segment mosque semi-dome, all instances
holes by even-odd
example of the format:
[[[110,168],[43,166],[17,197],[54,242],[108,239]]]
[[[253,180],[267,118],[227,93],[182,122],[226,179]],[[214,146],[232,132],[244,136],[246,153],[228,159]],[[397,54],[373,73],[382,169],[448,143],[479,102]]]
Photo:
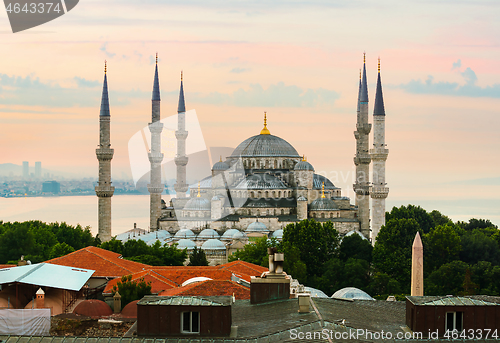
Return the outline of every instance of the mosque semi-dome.
[[[313,166],[308,162],[305,160],[303,160],[301,161],[295,165],[294,170],[298,171],[300,170],[313,171],[313,172],[315,171]]]
[[[245,231],[248,232],[269,232],[268,228],[267,227],[264,223],[256,221],[250,224]]]
[[[211,206],[210,201],[204,198],[200,197],[196,197],[189,200],[184,208],[186,210],[200,210],[204,211],[212,209],[211,208]]]
[[[276,157],[299,158],[299,155],[293,146],[282,138],[269,134],[262,134],[261,134],[248,138],[237,146],[230,157]]]
[[[337,206],[335,204],[332,200],[325,197],[320,197],[322,198],[315,199],[310,205],[310,209],[311,211],[334,210],[338,210]]]
[[[226,163],[222,161],[222,158],[221,160],[213,165],[212,170],[215,170],[220,171],[220,170],[224,171],[230,169],[230,166]]]

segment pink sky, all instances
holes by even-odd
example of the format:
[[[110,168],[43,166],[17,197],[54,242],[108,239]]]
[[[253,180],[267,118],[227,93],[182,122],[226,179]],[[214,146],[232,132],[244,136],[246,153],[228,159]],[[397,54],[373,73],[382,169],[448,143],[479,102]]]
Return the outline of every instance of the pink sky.
[[[108,60],[108,78],[112,120],[113,172],[116,178],[130,173],[127,144],[131,136],[146,125],[151,117],[150,102],[154,70],[153,55],[159,53],[160,86],[162,91],[162,118],[176,113],[180,69],[184,71],[186,106],[197,111],[207,146],[235,146],[248,137],[261,132],[263,111],[267,111],[270,132],[288,141],[320,171],[348,175],[353,167],[355,118],[359,69],[362,65],[362,53],[366,50],[371,113],[374,104],[377,58],[381,57],[389,155],[387,164],[388,206],[411,203],[420,204],[428,210],[439,209],[457,219],[464,220],[473,216],[487,218],[500,225],[500,152],[499,117],[500,99],[500,23],[495,16],[500,10],[498,1],[379,1],[375,2],[337,1],[275,1],[271,3],[242,1],[229,5],[222,1],[144,2],[83,0],[65,16],[33,29],[12,35],[6,13],[0,10],[0,30],[3,52],[0,58],[0,163],[42,162],[44,169],[78,172],[86,176],[97,176],[97,163],[94,150],[98,142],[98,120],[104,60]],[[347,195],[352,195],[352,180],[333,180]]]

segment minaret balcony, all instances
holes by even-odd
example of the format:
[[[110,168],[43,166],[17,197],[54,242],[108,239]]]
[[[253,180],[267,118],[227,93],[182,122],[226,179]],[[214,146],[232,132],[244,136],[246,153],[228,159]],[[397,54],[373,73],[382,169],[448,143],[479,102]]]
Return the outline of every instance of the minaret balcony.
[[[358,195],[369,195],[370,193],[370,186],[365,184],[365,185],[359,183],[355,183],[354,185],[353,183],[353,188],[354,192]]]
[[[371,156],[368,154],[359,154],[354,157],[354,161],[355,165],[364,164],[370,164],[371,160]]]
[[[164,157],[164,155],[163,153],[155,152],[151,152],[147,154],[149,155],[148,156],[150,163],[161,163]]]
[[[370,133],[372,126],[372,124],[366,123],[360,123],[356,124],[357,131],[362,134],[364,134],[366,135]]]
[[[101,148],[103,147],[96,149],[96,155],[98,160],[101,161],[107,161],[112,159],[114,154],[114,149],[106,148]]]
[[[163,184],[157,185],[148,184],[147,186],[149,193],[160,194],[162,193],[164,189],[164,185]]]
[[[188,135],[188,131],[180,131],[179,130],[175,131],[176,140],[177,139],[184,140],[186,139]]]
[[[176,164],[176,165],[185,166],[187,165],[188,161],[188,157],[186,156],[176,156],[174,160]]]
[[[162,123],[158,121],[157,122],[149,123],[148,126],[151,133],[155,134],[159,134],[162,132],[163,128],[163,123]]]
[[[387,198],[389,192],[389,188],[388,187],[380,186],[372,186],[371,189],[371,197],[374,198],[379,199],[383,199]]]
[[[369,150],[370,154],[372,160],[381,160],[385,161],[386,160],[389,153],[389,149],[381,148],[375,148]]]
[[[114,193],[115,187],[113,186],[108,185],[105,185],[101,186],[96,186],[95,189],[96,195],[99,197],[112,197]]]

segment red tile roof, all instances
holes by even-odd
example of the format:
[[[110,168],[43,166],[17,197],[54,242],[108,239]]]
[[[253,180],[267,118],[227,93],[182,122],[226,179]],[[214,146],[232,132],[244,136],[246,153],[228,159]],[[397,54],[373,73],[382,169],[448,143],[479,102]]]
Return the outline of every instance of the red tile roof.
[[[247,262],[239,260],[236,261],[231,262],[218,266],[222,269],[227,270],[236,275],[249,282],[251,276],[260,276],[264,272],[269,270],[267,268]]]
[[[187,280],[196,277],[207,277],[212,279],[221,280],[230,280],[232,273],[228,270],[222,269],[218,266],[195,267],[185,266],[176,266],[172,267],[152,267],[154,271],[180,286]]]
[[[178,286],[178,285],[155,271],[150,269],[132,274],[132,281],[138,281],[142,279],[147,283],[151,283],[151,294],[157,294],[162,291],[170,289]],[[103,293],[107,294],[111,294],[113,287],[120,281],[119,277],[108,282],[103,292]]]
[[[164,296],[225,296],[230,296],[234,295],[236,299],[250,299],[250,289],[236,283],[236,282],[224,280],[206,280],[208,281],[197,282],[181,287],[175,288],[161,292],[159,295]]]
[[[109,277],[114,278],[135,273],[147,269],[152,268],[148,265],[123,259],[122,259],[120,254],[103,249],[91,246],[84,248],[76,251],[64,256],[46,261],[48,263],[74,267],[79,268],[95,270],[93,277]]]

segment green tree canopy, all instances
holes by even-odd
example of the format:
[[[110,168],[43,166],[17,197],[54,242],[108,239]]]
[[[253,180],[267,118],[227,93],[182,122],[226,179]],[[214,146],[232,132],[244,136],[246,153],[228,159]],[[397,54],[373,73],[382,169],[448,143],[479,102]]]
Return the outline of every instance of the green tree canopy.
[[[267,249],[270,247],[279,247],[279,242],[274,238],[269,239],[265,236],[256,239],[255,241],[245,245],[243,249],[237,251],[230,256],[228,260],[230,261],[241,260],[251,263],[267,267],[269,266],[269,262]],[[285,259],[286,262],[286,256]]]
[[[413,219],[417,222],[422,233],[428,233],[433,226],[434,228],[435,224],[433,218],[427,211],[419,206],[410,205],[398,207],[393,207],[391,211],[386,213],[386,223],[393,219]]]
[[[352,234],[352,235],[344,237],[340,245],[339,256],[340,260],[346,261],[350,258],[361,259],[371,263],[372,259],[372,255],[373,247],[368,240],[364,239],[360,235],[356,234]]]
[[[200,250],[196,246],[193,250],[193,251],[189,257],[189,261],[188,266],[208,266],[209,264],[204,251],[200,248]]]
[[[437,269],[442,265],[457,259],[462,248],[460,237],[456,231],[454,225],[449,223],[445,225],[440,225],[432,229],[429,233],[424,235],[423,239],[425,259],[424,260],[424,269],[429,273]]]
[[[151,284],[145,282],[143,278],[137,281],[137,280],[132,281],[132,275],[125,275],[127,276],[122,276],[120,281],[118,281],[117,285],[113,286],[113,290],[112,292],[113,296],[118,292],[121,297],[121,302],[122,308],[132,301],[142,299],[146,295],[151,294]]]

